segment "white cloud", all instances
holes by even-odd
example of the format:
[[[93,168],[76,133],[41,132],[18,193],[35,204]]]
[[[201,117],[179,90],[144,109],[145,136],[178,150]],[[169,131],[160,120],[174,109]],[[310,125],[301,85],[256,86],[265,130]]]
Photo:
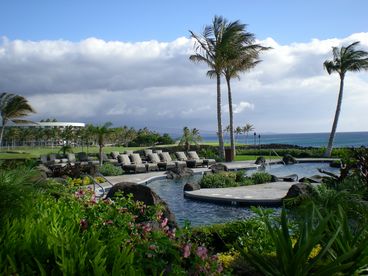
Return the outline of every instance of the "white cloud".
[[[181,130],[183,126],[196,127],[205,130],[215,130],[217,125],[216,114],[216,82],[206,77],[207,66],[190,63],[188,57],[193,51],[193,42],[189,39],[182,37],[170,42],[147,41],[136,43],[116,41],[106,41],[96,38],[90,38],[76,43],[62,40],[50,41],[34,41],[10,40],[4,37],[0,42],[0,91],[8,91],[26,96],[38,112],[33,118],[38,119],[55,117],[59,120],[70,120],[97,123],[111,121],[118,125],[146,126],[164,130],[173,129]],[[368,33],[357,33],[342,39],[333,38],[325,40],[315,39],[307,43],[294,43],[287,45],[281,45],[271,38],[258,42],[273,48],[262,55],[262,62],[253,70],[241,76],[241,81],[234,79],[232,83],[235,124],[242,125],[249,122],[255,125],[258,131],[295,132],[329,131],[335,111],[339,81],[337,74],[327,75],[322,65],[325,59],[331,58],[331,47],[344,45],[359,40],[363,49],[368,50]],[[368,73],[347,73],[345,84],[345,94],[339,126],[339,131],[368,130],[368,121],[360,119],[365,116],[368,99]],[[225,126],[228,121],[227,91],[223,82],[222,90],[223,120]]]

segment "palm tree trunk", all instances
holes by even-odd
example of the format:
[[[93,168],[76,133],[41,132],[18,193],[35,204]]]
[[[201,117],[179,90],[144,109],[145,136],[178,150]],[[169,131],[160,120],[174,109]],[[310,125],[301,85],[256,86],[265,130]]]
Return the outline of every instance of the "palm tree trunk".
[[[0,149],[2,148],[2,144],[4,131],[5,129],[5,122],[6,124],[5,120],[2,120],[2,124],[0,136]]]
[[[100,160],[99,164],[101,167],[103,162],[102,157],[102,151],[103,147],[101,144],[99,147],[99,160],[100,158],[99,162]]]
[[[218,128],[219,148],[219,155],[222,160],[225,156],[225,153],[223,135],[222,127],[221,108],[221,82],[220,77],[221,77],[220,73],[217,73],[216,80],[217,78],[217,114]]]
[[[331,132],[329,137],[328,144],[327,148],[324,154],[324,157],[330,157],[332,152],[333,143],[337,127],[339,117],[341,109],[342,102],[343,96],[344,76],[345,75],[340,75],[340,86],[339,93],[336,110],[334,119]]]
[[[233,113],[232,100],[231,87],[230,82],[230,78],[226,78],[227,85],[228,91],[228,97],[229,111],[230,129],[230,142],[233,156],[232,157],[232,161],[235,155],[235,141],[234,136],[233,117]]]

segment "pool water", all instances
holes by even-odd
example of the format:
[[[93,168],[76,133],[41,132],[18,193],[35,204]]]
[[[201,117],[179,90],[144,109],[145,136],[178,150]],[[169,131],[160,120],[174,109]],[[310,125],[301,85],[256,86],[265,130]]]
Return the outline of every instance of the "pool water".
[[[290,165],[276,164],[269,166],[267,165],[265,169],[268,173],[278,176],[278,177],[285,176],[293,174],[297,174],[299,178],[299,179],[303,177],[309,177],[315,175],[324,175],[317,170],[320,169],[337,174],[339,173],[339,169],[330,167],[329,163],[297,163]],[[254,172],[254,170],[251,171]]]
[[[193,226],[206,225],[225,222],[240,219],[244,219],[252,216],[253,212],[248,208],[244,208],[228,206],[218,205],[210,203],[202,202],[184,198],[183,193],[184,195],[183,189],[185,184],[188,182],[200,181],[201,175],[196,175],[189,178],[178,180],[174,180],[162,179],[153,181],[147,185],[159,195],[168,205],[170,209],[175,215],[178,225],[183,226],[186,220]]]
[[[207,225],[211,224],[228,222],[229,221],[248,218],[254,215],[250,208],[244,207],[236,207],[225,205],[220,205],[211,203],[196,201],[184,198],[183,193],[184,185],[189,182],[199,181],[202,176],[200,175],[196,175],[187,179],[174,180],[162,179],[153,181],[148,184],[147,185],[159,195],[168,205],[170,209],[175,215],[177,222],[182,227],[187,220],[193,226]],[[336,173],[340,170],[329,167],[329,163],[298,163],[300,164],[288,165],[287,166],[278,164],[267,166],[266,171],[277,176],[284,176],[292,174],[296,174],[300,177],[309,176],[320,174],[317,169],[320,168],[335,173]],[[253,174],[256,170],[247,171],[247,175]]]

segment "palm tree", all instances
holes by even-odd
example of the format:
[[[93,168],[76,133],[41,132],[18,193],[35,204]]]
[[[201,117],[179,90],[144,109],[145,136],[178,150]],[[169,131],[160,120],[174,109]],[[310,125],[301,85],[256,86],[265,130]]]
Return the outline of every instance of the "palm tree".
[[[31,121],[19,119],[26,116],[31,113],[35,113],[34,109],[33,109],[25,98],[21,96],[9,93],[0,93],[0,112],[2,119],[2,126],[0,136],[0,148],[1,148],[4,131],[6,124],[10,121],[17,123],[22,123],[29,122]]]
[[[239,135],[243,133],[243,129],[239,126],[235,128],[234,133],[236,137],[235,142],[236,144],[236,141]]]
[[[199,133],[199,130],[195,128],[194,127],[191,131],[188,127],[184,127],[183,130],[183,134],[179,142],[180,147],[181,146],[184,145],[185,151],[187,151],[187,153],[190,149],[190,145],[193,144],[198,145],[202,138]]]
[[[359,43],[359,40],[345,47],[337,48],[339,47],[333,47],[333,60],[326,60],[324,63],[324,67],[330,75],[333,71],[338,73],[340,77],[340,85],[338,98],[336,110],[331,132],[329,137],[328,144],[327,148],[324,154],[325,157],[330,157],[332,151],[333,143],[336,131],[343,98],[343,91],[345,74],[349,71],[354,72],[364,70],[368,70],[368,52],[361,50],[356,49],[356,47]]]
[[[205,26],[202,34],[196,34],[190,30],[191,36],[196,41],[195,48],[196,54],[190,56],[190,60],[194,62],[199,62],[207,64],[210,69],[207,73],[207,76],[211,78],[216,78],[217,90],[217,115],[219,146],[219,154],[222,159],[225,155],[221,113],[221,76],[225,63],[225,57],[224,59],[226,49],[233,39],[233,38],[237,31],[237,29],[234,23],[228,23],[227,20],[220,16],[215,16],[211,25]]]
[[[228,90],[229,117],[230,123],[230,140],[232,151],[235,155],[234,127],[233,122],[233,111],[232,94],[230,82],[232,78],[236,78],[240,79],[239,73],[247,71],[255,67],[260,62],[259,57],[260,52],[266,50],[271,49],[255,43],[255,36],[253,33],[247,32],[245,24],[242,24],[238,21],[233,22],[236,31],[232,43],[228,45],[225,54],[225,65],[223,71],[225,77]]]
[[[246,124],[243,128],[243,133],[245,133],[246,134],[245,139],[245,144],[247,144],[249,133],[250,132],[255,130],[254,126],[252,124],[248,123],[246,123]]]
[[[112,133],[113,133],[114,130],[109,127],[113,126],[111,122],[106,122],[104,125],[100,126],[94,126],[93,128],[93,132],[96,136],[98,145],[99,145],[99,154],[100,166],[101,166],[103,161],[102,156],[102,152],[105,142],[106,136],[107,136]]]

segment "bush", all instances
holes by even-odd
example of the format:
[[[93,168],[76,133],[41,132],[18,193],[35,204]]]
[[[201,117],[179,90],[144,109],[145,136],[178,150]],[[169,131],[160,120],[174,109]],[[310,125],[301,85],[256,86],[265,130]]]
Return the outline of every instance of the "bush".
[[[102,175],[107,176],[115,176],[122,175],[123,173],[123,171],[121,167],[115,166],[114,165],[109,163],[104,163],[99,169],[99,171]]]
[[[219,172],[221,173],[204,175],[199,184],[200,184],[201,188],[220,188],[233,187],[240,186],[240,183],[236,182],[236,174],[232,172]]]
[[[253,181],[254,184],[261,184],[271,182],[272,178],[272,177],[269,173],[265,172],[255,172],[251,177]]]

